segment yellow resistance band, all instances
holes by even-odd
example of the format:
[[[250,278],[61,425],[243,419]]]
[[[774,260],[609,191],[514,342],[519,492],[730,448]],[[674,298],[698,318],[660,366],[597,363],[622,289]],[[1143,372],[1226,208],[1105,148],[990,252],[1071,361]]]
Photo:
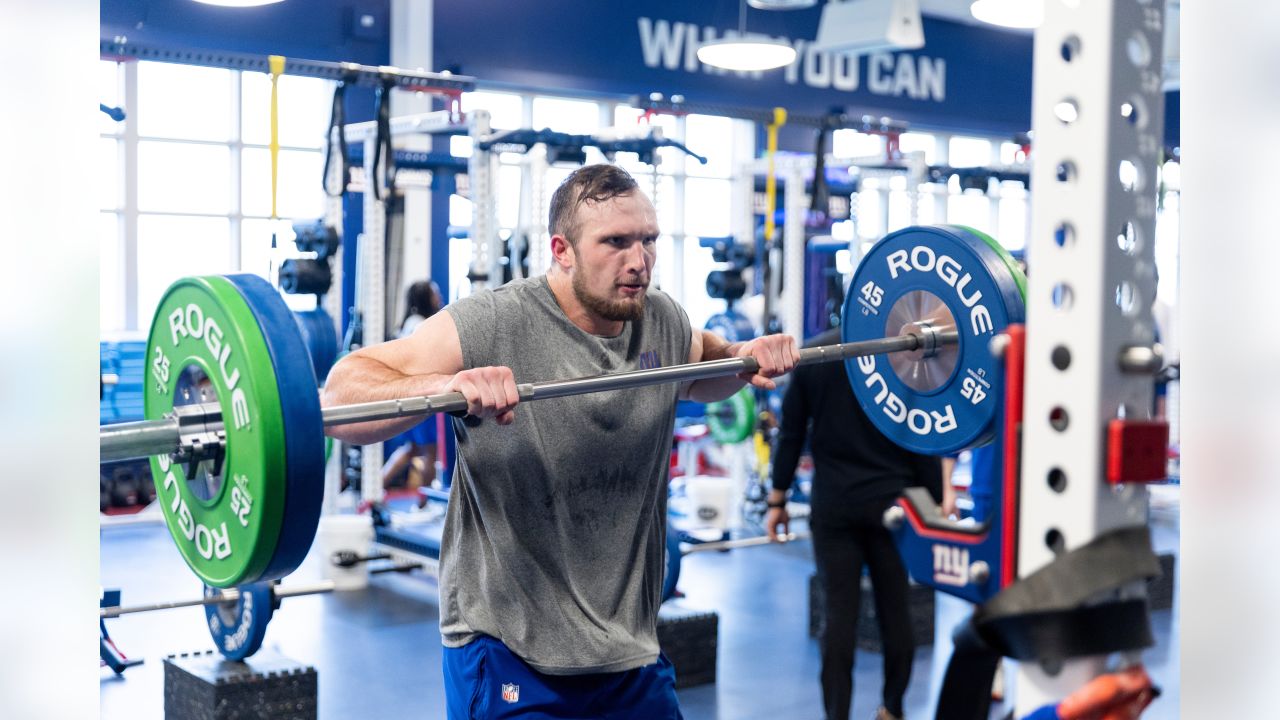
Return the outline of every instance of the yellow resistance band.
[[[767,210],[765,220],[765,238],[766,244],[774,240],[776,204],[776,180],[775,157],[777,150],[778,130],[786,121],[786,110],[780,107],[775,107],[773,113],[773,120],[767,127],[767,151],[766,206]]]
[[[270,55],[268,59],[271,81],[270,122],[271,187],[271,219],[277,219],[277,195],[278,161],[280,147],[279,140],[278,101],[278,79],[284,72],[286,58],[284,56]]]

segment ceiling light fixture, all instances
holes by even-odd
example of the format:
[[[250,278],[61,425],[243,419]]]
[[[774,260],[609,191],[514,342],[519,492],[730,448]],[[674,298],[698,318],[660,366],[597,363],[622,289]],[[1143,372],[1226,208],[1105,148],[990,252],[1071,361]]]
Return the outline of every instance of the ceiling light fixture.
[[[792,46],[786,43],[766,38],[751,39],[746,37],[745,28],[746,0],[740,0],[740,17],[738,37],[731,37],[704,43],[697,51],[698,60],[707,65],[724,69],[738,71],[761,71],[779,68],[791,64],[796,59],[796,52]]]
[[[283,2],[283,0],[194,0],[198,3],[217,6],[230,7],[251,7],[268,5]]]
[[[747,0],[747,3],[753,8],[761,10],[787,10],[804,9],[814,6],[818,0]]]
[[[1042,23],[1044,8],[1041,0],[975,0],[969,8],[973,17],[984,22],[1005,27],[1023,29],[1034,29]]]

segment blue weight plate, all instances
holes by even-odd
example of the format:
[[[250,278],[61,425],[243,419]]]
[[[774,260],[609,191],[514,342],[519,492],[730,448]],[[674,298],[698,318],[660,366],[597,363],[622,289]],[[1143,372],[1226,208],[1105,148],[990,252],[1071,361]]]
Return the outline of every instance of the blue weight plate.
[[[311,368],[311,358],[296,321],[276,289],[259,276],[246,274],[226,276],[244,298],[260,325],[266,338],[279,388],[282,415],[284,419],[286,471],[285,512],[276,549],[261,579],[268,580],[277,579],[289,574],[302,563],[316,535],[323,497],[325,448],[322,416],[314,374],[302,370]]]
[[[238,587],[239,597],[234,603],[209,604],[204,606],[208,628],[219,652],[229,659],[239,661],[251,656],[261,647],[267,627],[274,613],[275,601],[271,582],[258,582]],[[217,596],[221,591],[206,585],[204,592],[205,597]]]
[[[731,343],[752,340],[755,336],[755,328],[747,317],[733,310],[715,314],[709,318],[704,327],[722,336]]]
[[[959,332],[958,344],[939,353],[936,361],[905,362],[901,353],[846,360],[845,367],[856,398],[873,423],[896,444],[916,452],[935,455],[951,453],[990,441],[999,410],[999,362],[990,354],[989,341],[1012,322],[1022,322],[1025,316],[1022,298],[1011,271],[994,249],[974,234],[952,226],[910,227],[887,235],[870,250],[856,271],[843,308],[842,341],[851,342],[899,335],[903,318],[953,322]]]
[[[298,311],[293,314],[301,332],[310,357],[317,385],[321,385],[336,361],[339,350],[339,341],[333,320],[325,310],[319,308],[309,311]]]

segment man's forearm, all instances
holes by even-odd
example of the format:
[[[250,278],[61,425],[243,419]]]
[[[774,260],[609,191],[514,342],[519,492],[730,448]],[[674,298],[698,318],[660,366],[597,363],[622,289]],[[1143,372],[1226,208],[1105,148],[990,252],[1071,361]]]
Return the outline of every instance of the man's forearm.
[[[324,407],[429,395],[441,393],[452,376],[444,375],[406,375],[373,358],[352,354],[333,367],[320,398]],[[422,416],[410,417],[333,426],[325,430],[327,434],[337,439],[356,444],[368,444],[388,439],[420,423]]]
[[[731,375],[721,377],[698,380],[686,385],[681,397],[698,402],[712,402],[722,400],[732,395],[744,386],[747,382],[736,376]],[[736,357],[735,353],[743,343],[730,344],[722,340],[718,343],[704,343],[702,358],[703,362]]]

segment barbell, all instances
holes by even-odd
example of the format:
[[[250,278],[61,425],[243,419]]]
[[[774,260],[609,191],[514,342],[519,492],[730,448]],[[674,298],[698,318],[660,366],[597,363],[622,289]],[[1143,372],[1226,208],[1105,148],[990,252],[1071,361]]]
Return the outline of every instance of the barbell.
[[[100,607],[100,621],[125,615],[196,606],[204,606],[207,626],[219,652],[230,660],[243,660],[260,649],[267,627],[284,598],[330,593],[338,589],[335,580],[324,580],[316,583],[282,586],[276,581],[261,581],[231,588],[217,589],[206,585],[200,598],[127,606],[112,605]],[[367,570],[371,574],[410,571],[422,567],[417,564],[396,564]],[[332,561],[339,566],[354,564],[341,562],[336,555]],[[374,558],[358,558],[356,562]]]
[[[795,541],[810,539],[810,533],[787,533],[777,536],[776,541],[765,535],[706,542],[687,542],[681,532],[668,525],[665,553],[665,568],[661,599],[664,602],[674,596],[681,573],[684,556],[695,553],[724,551],[777,544],[784,544]]]
[[[144,384],[145,420],[100,428],[101,460],[150,456],[159,504],[184,560],[206,586],[225,588],[281,578],[299,566],[314,540],[323,492],[325,426],[467,410],[462,394],[448,393],[322,408],[308,353],[293,317],[277,291],[259,276],[232,275],[185,278],[174,283],[160,300],[149,334]],[[998,402],[993,398],[999,366],[988,345],[1009,323],[1023,321],[1021,273],[995,241],[965,227],[913,227],[883,237],[858,267],[845,302],[841,344],[802,349],[799,365],[843,361],[855,396],[872,421],[891,439],[912,451],[943,454],[985,442],[992,436]],[[759,370],[752,358],[735,358],[563,380],[517,384],[522,402],[735,375]]]

